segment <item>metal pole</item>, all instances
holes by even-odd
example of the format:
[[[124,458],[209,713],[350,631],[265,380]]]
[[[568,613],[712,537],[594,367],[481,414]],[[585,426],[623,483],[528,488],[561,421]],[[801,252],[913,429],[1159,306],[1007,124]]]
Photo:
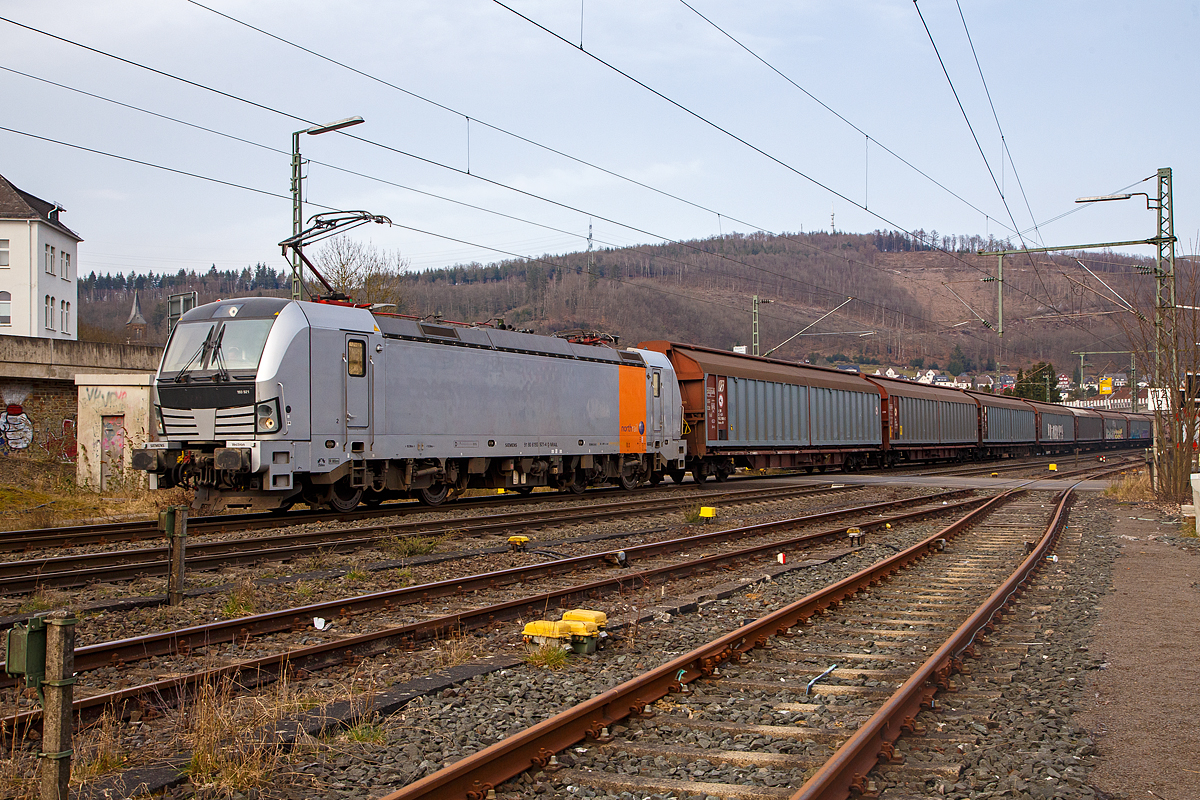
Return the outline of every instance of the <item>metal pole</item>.
[[[303,214],[302,187],[302,165],[300,153],[299,138],[303,131],[293,132],[293,141],[291,167],[291,190],[293,201],[292,235],[297,236],[302,232]],[[292,300],[300,300],[302,292],[302,278],[303,264],[299,255],[299,244],[292,253],[293,274],[292,279]]]
[[[759,319],[759,297],[753,294],[752,299],[752,355],[756,356],[760,356]]]
[[[1176,362],[1175,321],[1176,313],[1172,186],[1172,168],[1160,168],[1157,173],[1158,183],[1158,227],[1157,234],[1155,316],[1155,386],[1166,395],[1166,408],[1155,414],[1154,446],[1157,478],[1173,477],[1175,471],[1163,463],[1167,450],[1163,443],[1160,419],[1165,416],[1166,422],[1170,427],[1172,443],[1176,443],[1178,436],[1175,430],[1177,423],[1177,392],[1173,384],[1179,379]],[[1168,379],[1173,383],[1166,387]]]
[[[76,620],[65,610],[52,611],[45,619],[46,629],[46,654],[45,679],[42,684],[44,698],[42,751],[39,755],[42,760],[40,774],[40,800],[67,800],[71,767],[72,745],[75,628]]]

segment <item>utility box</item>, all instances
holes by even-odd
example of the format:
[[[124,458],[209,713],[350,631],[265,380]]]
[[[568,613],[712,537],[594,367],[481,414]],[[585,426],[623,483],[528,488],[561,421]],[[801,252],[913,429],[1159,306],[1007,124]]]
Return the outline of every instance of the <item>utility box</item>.
[[[40,616],[30,619],[27,623],[15,625],[6,632],[6,647],[5,670],[9,675],[23,677],[28,687],[40,689],[45,677],[46,653],[46,629],[44,619]]]

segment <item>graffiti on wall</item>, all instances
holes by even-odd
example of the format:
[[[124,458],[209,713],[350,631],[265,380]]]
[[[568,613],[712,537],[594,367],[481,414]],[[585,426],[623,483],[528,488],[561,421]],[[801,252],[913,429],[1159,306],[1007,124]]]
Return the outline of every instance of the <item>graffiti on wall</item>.
[[[65,461],[73,461],[77,456],[76,421],[72,416],[61,420],[61,433],[57,436],[55,430],[38,428],[24,407],[29,391],[28,387],[6,387],[2,394],[4,405],[0,413],[0,452],[6,453],[28,451],[34,444],[45,451],[47,455]]]

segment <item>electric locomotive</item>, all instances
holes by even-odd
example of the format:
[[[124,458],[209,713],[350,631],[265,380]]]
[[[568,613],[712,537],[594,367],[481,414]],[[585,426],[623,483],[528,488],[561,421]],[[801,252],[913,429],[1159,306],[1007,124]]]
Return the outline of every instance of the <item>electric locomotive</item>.
[[[344,511],[392,497],[415,497],[433,506],[470,488],[501,488],[527,493],[540,486],[581,493],[590,484],[613,483],[629,488],[670,475],[682,481],[686,458],[680,393],[671,363],[659,352],[585,344],[488,325],[466,325],[385,314],[348,302],[308,302],[271,298],[242,298],[211,303],[186,312],[174,329],[157,374],[155,412],[158,438],[134,454],[134,466],[149,473],[152,488],[194,486],[197,509],[283,510],[300,501]]]

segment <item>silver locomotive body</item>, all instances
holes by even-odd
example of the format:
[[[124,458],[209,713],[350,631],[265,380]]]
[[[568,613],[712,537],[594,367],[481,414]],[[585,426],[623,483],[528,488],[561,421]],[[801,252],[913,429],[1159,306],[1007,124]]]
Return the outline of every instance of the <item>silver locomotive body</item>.
[[[193,309],[180,320],[164,355],[157,382],[159,440],[135,454],[135,466],[149,471],[155,486],[194,485],[198,507],[285,508],[298,500],[345,510],[391,497],[415,496],[433,505],[469,488],[504,488],[524,492],[540,485],[581,492],[589,483],[614,482],[630,487],[682,471],[685,458],[679,389],[670,362],[660,353],[575,344],[562,339],[488,327],[424,322],[343,304],[251,298],[223,301]]]

